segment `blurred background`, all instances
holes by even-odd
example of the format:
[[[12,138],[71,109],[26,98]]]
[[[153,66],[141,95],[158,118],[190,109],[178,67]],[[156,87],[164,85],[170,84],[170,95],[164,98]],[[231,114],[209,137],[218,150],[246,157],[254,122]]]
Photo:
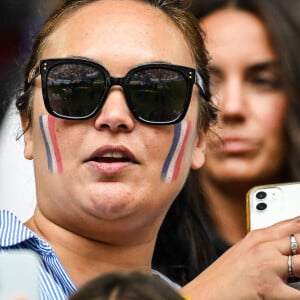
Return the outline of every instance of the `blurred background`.
[[[45,1],[37,0],[28,0],[24,1],[16,0],[1,0],[0,5],[0,34],[1,38],[0,53],[0,125],[3,120],[4,113],[7,109],[11,100],[14,95],[14,88],[20,79],[19,76],[19,71],[23,66],[29,52],[32,38],[45,19],[58,4],[63,1],[59,0],[49,0]]]
[[[12,211],[23,221],[29,218],[32,214],[36,202],[32,161],[25,160],[23,156],[23,149],[24,147],[23,138],[17,139],[21,132],[20,120],[17,111],[14,106],[16,89],[20,83],[22,70],[30,52],[33,37],[40,28],[44,21],[56,6],[57,7],[63,0],[48,0],[44,1],[38,0],[0,0],[0,35],[1,39],[0,50],[0,180],[0,189],[1,193],[0,204],[0,209],[7,209]]]

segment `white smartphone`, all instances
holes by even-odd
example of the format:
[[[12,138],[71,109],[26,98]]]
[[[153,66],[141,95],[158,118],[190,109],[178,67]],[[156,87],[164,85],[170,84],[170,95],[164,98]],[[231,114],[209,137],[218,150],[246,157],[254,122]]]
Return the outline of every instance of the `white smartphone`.
[[[39,268],[40,262],[38,256],[33,252],[29,250],[11,250],[8,252],[0,252],[0,300],[40,300],[39,279]]]
[[[300,215],[300,182],[293,182],[289,183],[283,183],[268,185],[256,186],[249,190],[246,197],[247,207],[247,230],[250,231],[256,229],[263,228],[271,225],[283,220],[293,218]]]

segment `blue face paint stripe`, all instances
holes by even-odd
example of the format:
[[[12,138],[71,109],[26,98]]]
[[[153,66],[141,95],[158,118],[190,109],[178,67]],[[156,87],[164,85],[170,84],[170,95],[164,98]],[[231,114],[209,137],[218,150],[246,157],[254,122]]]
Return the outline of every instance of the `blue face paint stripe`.
[[[40,116],[39,118],[39,122],[42,134],[46,149],[47,157],[48,168],[50,172],[53,172],[52,160],[51,155],[50,147],[48,143],[48,141],[46,135],[45,129],[43,121],[43,117],[45,116]]]
[[[178,123],[174,125],[174,135],[172,145],[165,162],[162,170],[161,179],[164,180],[165,180],[167,175],[170,164],[177,147],[180,136],[181,128],[181,123]]]

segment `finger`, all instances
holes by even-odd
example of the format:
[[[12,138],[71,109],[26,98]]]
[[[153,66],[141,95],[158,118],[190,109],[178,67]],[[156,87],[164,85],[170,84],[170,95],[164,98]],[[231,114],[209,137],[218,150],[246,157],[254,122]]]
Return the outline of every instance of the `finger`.
[[[300,255],[290,256],[281,256],[279,260],[280,260],[281,269],[283,274],[282,279],[284,280],[280,280],[276,283],[271,284],[270,287],[273,286],[270,290],[266,290],[263,292],[266,296],[265,299],[300,299],[300,282],[296,282],[287,284],[288,278],[293,277],[300,277]],[[289,266],[289,258],[290,260],[290,269]]]
[[[264,299],[284,300],[299,300],[300,298],[300,291],[297,289],[293,287],[283,283],[279,283],[275,288],[271,289],[270,293],[266,293],[266,297]]]
[[[290,255],[288,256],[279,256],[277,260],[281,263],[275,268],[274,266],[273,269],[275,272],[278,266],[278,273],[283,280],[283,281],[287,283],[289,279],[293,278],[298,277],[300,278],[300,255]],[[298,286],[300,290],[300,281],[297,286]]]
[[[292,271],[293,276],[298,277],[300,277],[300,255],[292,255],[294,256],[290,256],[291,261],[291,265]],[[288,260],[287,262],[287,270],[288,268]]]
[[[265,243],[271,243],[273,244],[268,246],[271,247],[275,247],[281,254],[286,256],[291,255],[295,255],[300,253],[300,244],[298,244],[298,241],[300,241],[300,234],[290,234],[278,240],[271,241]]]
[[[260,274],[259,280],[261,284],[257,292],[260,297],[259,299],[270,299],[274,300],[278,299],[283,300],[287,299],[291,300],[296,299],[300,299],[300,291],[291,286],[287,284],[288,277],[288,256],[279,255],[276,260],[265,260],[264,263],[266,265],[261,265]],[[291,262],[293,271],[293,275],[298,276],[300,273],[300,255],[296,255],[298,256],[293,256]],[[300,288],[300,282],[295,286]],[[279,275],[277,277],[276,273]]]
[[[299,234],[298,237],[299,243],[300,241],[300,216],[295,218],[279,222],[271,226],[261,229],[254,230],[247,234],[246,238],[245,240],[249,239],[251,244],[256,243],[256,244],[269,241],[273,241],[277,239],[280,239],[285,238],[288,240],[288,244],[290,244],[289,240],[290,238],[290,234],[295,234],[295,235]]]

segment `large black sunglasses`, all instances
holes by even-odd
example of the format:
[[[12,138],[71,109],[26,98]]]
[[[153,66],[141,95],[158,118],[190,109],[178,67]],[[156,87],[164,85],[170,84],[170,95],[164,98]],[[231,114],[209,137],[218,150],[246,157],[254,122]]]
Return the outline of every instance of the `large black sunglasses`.
[[[170,64],[162,63],[153,63],[138,66],[132,69],[122,78],[111,77],[109,73],[102,65],[86,59],[76,58],[60,58],[58,59],[49,59],[41,60],[39,67],[35,70],[32,78],[29,83],[31,85],[36,78],[41,74],[42,84],[42,90],[45,106],[50,115],[60,118],[74,120],[88,119],[95,115],[102,107],[105,101],[110,88],[114,85],[119,85],[123,87],[127,104],[130,110],[136,119],[148,124],[167,125],[177,123],[183,119],[187,111],[191,98],[192,90],[195,82],[200,88],[200,92],[204,98],[205,96],[202,77],[192,68]]]

